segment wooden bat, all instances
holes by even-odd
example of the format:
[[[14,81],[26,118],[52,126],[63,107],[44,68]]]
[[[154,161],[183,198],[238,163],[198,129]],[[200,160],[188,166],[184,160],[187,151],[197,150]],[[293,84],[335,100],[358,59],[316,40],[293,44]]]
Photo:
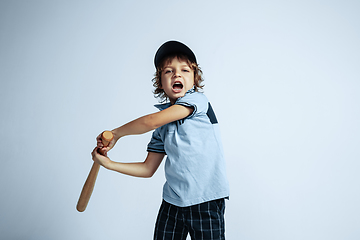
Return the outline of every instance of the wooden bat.
[[[93,191],[96,180],[99,170],[100,166],[98,163],[94,162],[84,185],[81,193],[76,207],[79,212],[83,212],[86,208],[90,198]],[[102,134],[102,141],[104,145],[105,146],[109,146],[108,145],[113,138],[113,135],[111,131],[104,131]]]

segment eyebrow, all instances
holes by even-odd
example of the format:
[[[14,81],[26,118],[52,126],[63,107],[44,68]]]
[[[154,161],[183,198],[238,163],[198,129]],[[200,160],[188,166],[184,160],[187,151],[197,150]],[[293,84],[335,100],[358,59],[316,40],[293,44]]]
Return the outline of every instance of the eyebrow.
[[[187,64],[183,64],[179,67],[186,67],[190,68],[191,67]],[[171,65],[168,65],[164,66],[164,68],[172,68],[172,66]]]

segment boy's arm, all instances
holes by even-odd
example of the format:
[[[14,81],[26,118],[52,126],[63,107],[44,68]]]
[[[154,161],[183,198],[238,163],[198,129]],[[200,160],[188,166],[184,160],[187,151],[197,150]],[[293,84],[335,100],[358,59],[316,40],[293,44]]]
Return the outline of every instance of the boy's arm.
[[[171,122],[185,118],[193,113],[193,108],[178,105],[174,105],[164,110],[144,116],[134,120],[113,130],[114,138],[110,143],[108,147],[104,147],[101,141],[101,135],[97,137],[98,142],[97,146],[92,153],[93,160],[108,169],[116,171],[125,174],[138,177],[150,177],[154,174],[161,162],[165,154],[161,153],[149,152],[145,161],[136,163],[127,163],[113,162],[107,157],[107,153],[115,144],[118,140],[120,138],[127,135],[131,135],[142,134],[148,132]],[[99,147],[105,155],[103,155],[98,153]]]
[[[174,105],[161,111],[141,117],[130,122],[118,128],[113,130],[115,138],[120,138],[124,136],[129,135],[142,134],[148,132],[164,125],[168,123],[182,119],[187,117],[193,112],[193,108],[183,106],[179,105]]]
[[[188,116],[193,113],[193,108],[179,105],[174,105],[161,111],[141,117],[123,125],[113,130],[114,139],[110,143],[108,147],[103,147],[100,134],[97,138],[97,147],[102,148],[102,151],[105,152],[109,151],[121,137],[128,135],[132,135],[141,134],[148,132],[164,125],[168,123],[182,119]]]
[[[99,154],[97,151],[98,148],[95,148],[92,154],[93,160],[106,168],[110,170],[116,171],[120,173],[136,177],[143,177],[145,178],[152,177],[158,168],[161,162],[165,155],[164,153],[148,152],[147,157],[144,162],[128,163],[113,162],[106,156]]]

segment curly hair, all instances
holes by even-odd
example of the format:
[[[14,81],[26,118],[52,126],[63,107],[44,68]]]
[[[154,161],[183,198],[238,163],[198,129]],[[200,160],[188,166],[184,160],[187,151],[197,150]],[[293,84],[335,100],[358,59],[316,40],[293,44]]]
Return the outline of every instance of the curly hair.
[[[161,76],[162,72],[163,71],[165,66],[170,63],[175,57],[179,60],[181,60],[186,61],[188,65],[194,72],[194,88],[196,92],[199,92],[204,86],[202,83],[204,80],[202,76],[202,71],[198,64],[195,62],[190,61],[186,55],[180,54],[172,54],[163,59],[157,68],[156,72],[153,79],[152,78],[153,86],[156,88],[153,92],[156,98],[159,98],[161,103],[167,100],[168,100],[168,96],[167,96],[162,88],[161,80]]]

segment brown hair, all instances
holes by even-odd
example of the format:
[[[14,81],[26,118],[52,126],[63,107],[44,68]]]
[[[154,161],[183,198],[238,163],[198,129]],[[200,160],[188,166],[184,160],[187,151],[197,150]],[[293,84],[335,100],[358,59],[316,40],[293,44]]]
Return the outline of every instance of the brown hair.
[[[155,96],[155,97],[160,99],[160,102],[165,102],[168,98],[163,89],[161,89],[161,75],[165,65],[171,62],[175,57],[179,60],[185,60],[190,68],[194,71],[194,88],[196,92],[197,92],[205,86],[202,83],[204,80],[202,76],[202,72],[201,69],[197,63],[190,61],[186,55],[180,54],[173,54],[164,58],[159,65],[155,74],[155,77],[152,79],[153,85],[156,88],[153,92]]]

